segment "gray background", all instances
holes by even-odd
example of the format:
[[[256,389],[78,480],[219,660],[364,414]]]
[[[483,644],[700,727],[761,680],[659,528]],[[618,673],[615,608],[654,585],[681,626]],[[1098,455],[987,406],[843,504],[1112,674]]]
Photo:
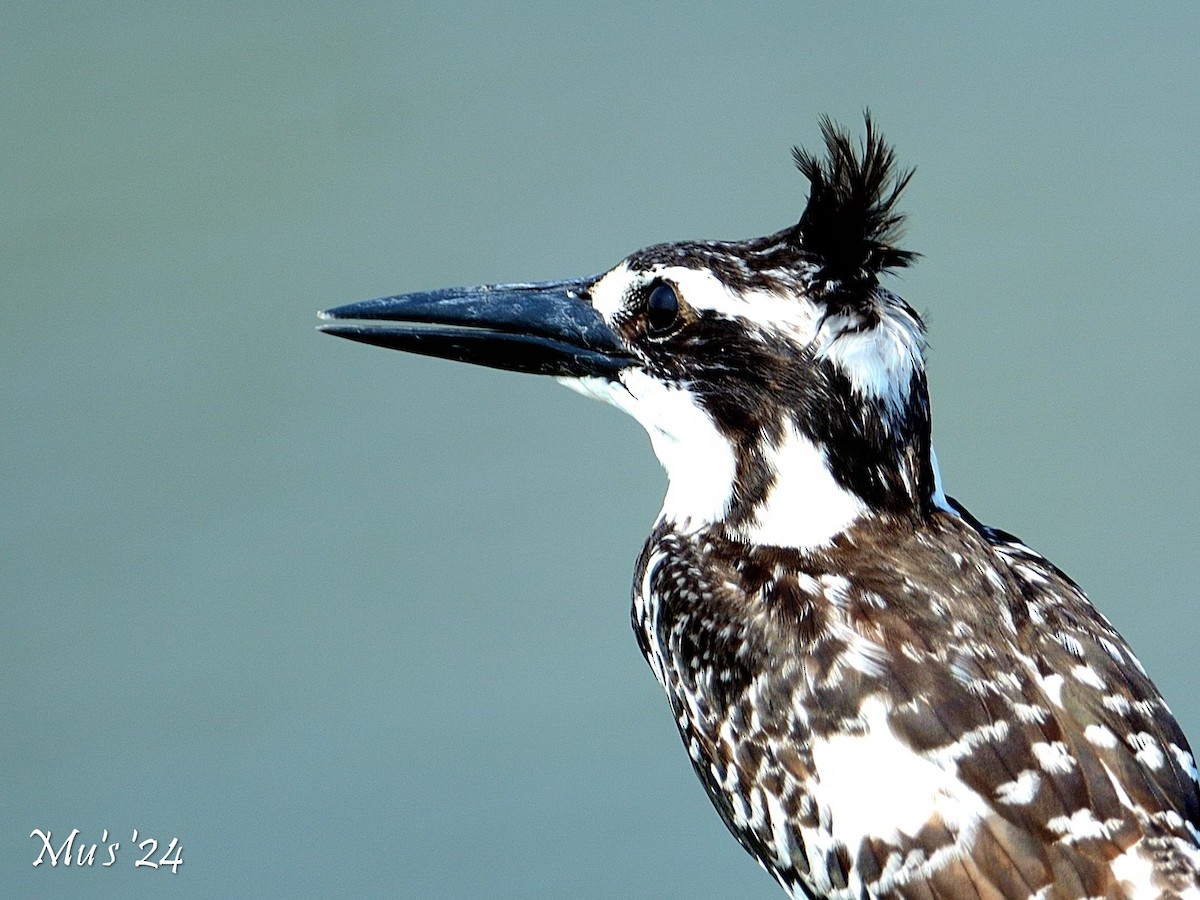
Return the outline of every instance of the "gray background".
[[[617,412],[541,381],[352,345],[313,332],[318,307],[438,285],[590,274],[649,242],[687,237],[751,237],[795,221],[805,193],[788,148],[817,142],[820,112],[857,126],[866,105],[917,173],[907,197],[909,243],[926,258],[892,285],[930,316],[936,439],[948,487],[984,519],[1017,532],[1073,574],[1134,644],[1194,740],[1200,737],[1196,676],[1197,395],[1198,20],[1195,4],[917,4],[685,3],[7,4],[0,10],[0,301],[0,594],[0,881],[9,896],[777,897],[774,887],[725,833],[691,773],[665,705],[627,627],[629,575],[665,485],[642,432]],[[107,827],[123,846],[112,869],[32,868],[38,827],[61,839],[75,826],[91,842]],[[131,829],[185,845],[181,874],[134,869]]]

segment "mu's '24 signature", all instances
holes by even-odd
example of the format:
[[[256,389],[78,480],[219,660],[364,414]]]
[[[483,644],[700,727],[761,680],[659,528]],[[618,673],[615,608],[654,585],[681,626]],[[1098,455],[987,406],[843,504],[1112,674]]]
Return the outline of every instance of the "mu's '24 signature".
[[[30,834],[31,839],[41,840],[41,847],[32,864],[35,868],[45,864],[51,867],[64,866],[86,867],[95,865],[110,867],[116,864],[122,845],[119,840],[110,840],[109,830],[104,829],[99,842],[87,842],[80,838],[80,829],[75,828],[55,847],[52,831],[35,828]],[[139,838],[139,831],[135,828],[132,833],[131,846],[138,849],[133,864],[135,868],[167,869],[176,875],[184,861],[182,855],[183,845],[176,837],[172,837],[160,857],[158,839],[150,836]],[[100,861],[96,862],[99,850]]]

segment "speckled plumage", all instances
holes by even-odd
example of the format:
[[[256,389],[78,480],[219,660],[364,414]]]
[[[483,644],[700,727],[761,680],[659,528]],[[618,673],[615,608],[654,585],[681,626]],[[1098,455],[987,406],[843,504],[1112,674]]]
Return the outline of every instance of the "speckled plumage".
[[[1197,890],[1196,825],[1200,819],[1194,764],[1186,740],[1126,644],[1067,577],[1015,539],[941,509],[921,523],[868,519],[816,554],[747,547],[714,529],[682,535],[664,523],[656,529],[637,563],[633,623],[643,652],[665,688],[694,767],[730,831],[782,885],[799,897],[1052,898],[1186,896]],[[870,791],[900,777],[920,779],[925,765],[947,774],[912,791],[898,821],[835,805],[849,785],[827,789],[821,746],[848,753],[861,740],[868,771],[858,772],[860,803],[889,806]],[[1158,862],[1153,886],[1123,887],[1110,864],[1140,842]],[[929,792],[927,811],[914,807]]]

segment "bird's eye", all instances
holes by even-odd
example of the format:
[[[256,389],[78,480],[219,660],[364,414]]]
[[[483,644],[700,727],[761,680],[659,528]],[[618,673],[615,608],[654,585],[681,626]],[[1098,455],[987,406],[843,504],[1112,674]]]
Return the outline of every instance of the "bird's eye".
[[[649,333],[653,336],[662,336],[671,330],[677,323],[679,316],[679,300],[673,287],[665,283],[660,283],[652,289],[646,300],[646,313]]]

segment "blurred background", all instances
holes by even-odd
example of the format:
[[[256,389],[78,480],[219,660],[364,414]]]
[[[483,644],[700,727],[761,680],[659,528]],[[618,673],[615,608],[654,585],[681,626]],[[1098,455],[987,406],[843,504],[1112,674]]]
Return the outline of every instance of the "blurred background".
[[[818,146],[821,112],[859,128],[865,106],[917,174],[906,196],[909,244],[925,258],[890,285],[929,316],[936,442],[947,487],[984,520],[1016,532],[1071,573],[1132,642],[1190,734],[1200,741],[1197,653],[1198,424],[1197,179],[1200,17],[1194,4],[1016,4],[621,3],[5,3],[0,13],[0,294],[5,324],[0,334],[0,881],[10,897],[286,896],[775,898],[778,890],[726,834],[691,772],[666,705],[628,630],[629,577],[666,482],[635,422],[544,381],[353,345],[315,333],[317,308],[431,286],[592,274],[652,241],[758,236],[796,221],[806,190],[788,155],[793,143]],[[75,827],[78,844],[121,841],[114,867],[33,867],[42,828],[58,846]],[[180,872],[134,868],[132,831],[183,845]]]

